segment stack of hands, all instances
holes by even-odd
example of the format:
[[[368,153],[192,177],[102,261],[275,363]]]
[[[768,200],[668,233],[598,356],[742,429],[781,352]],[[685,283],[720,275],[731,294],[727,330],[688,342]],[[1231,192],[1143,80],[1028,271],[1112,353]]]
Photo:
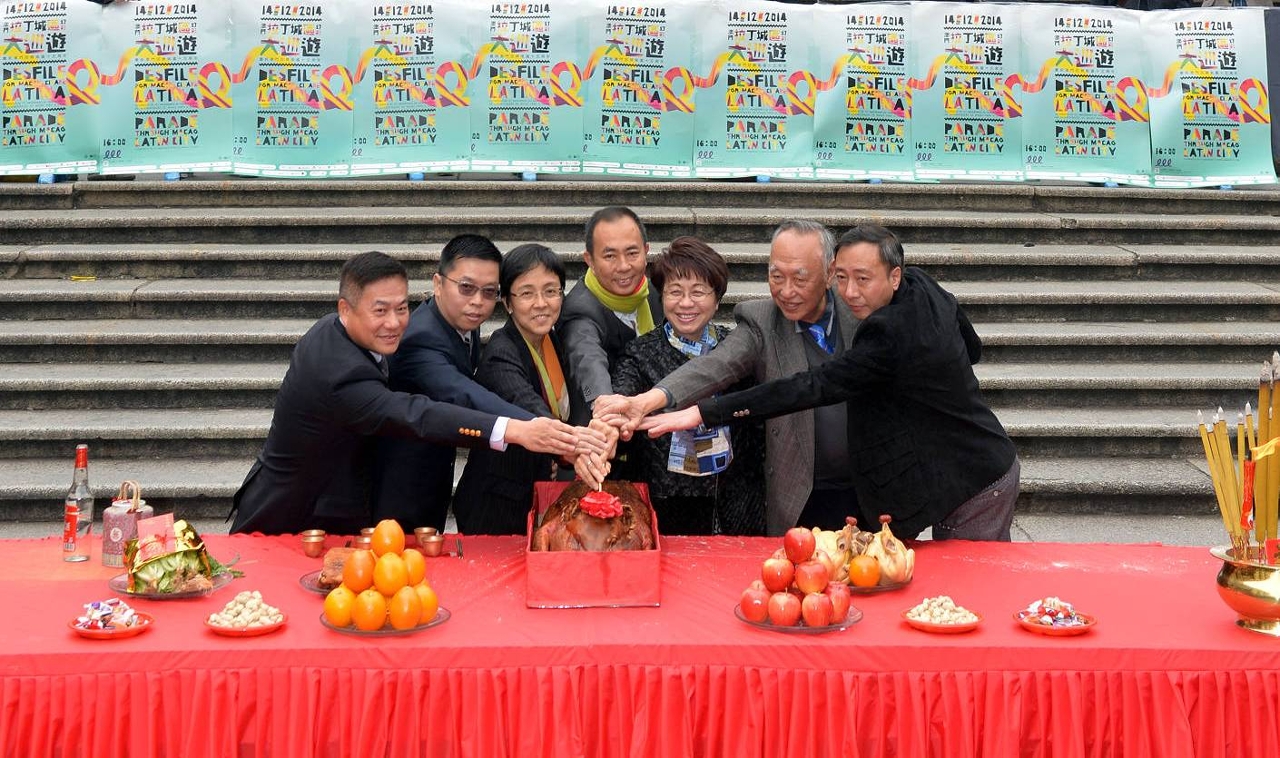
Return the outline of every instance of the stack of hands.
[[[629,440],[636,431],[647,431],[652,438],[675,431],[694,428],[701,423],[701,417],[696,405],[680,411],[649,416],[653,412],[667,406],[667,397],[663,391],[656,388],[637,396],[605,395],[598,397],[593,405],[593,419],[584,431],[598,431],[609,439],[605,449],[579,450],[573,462],[577,476],[592,487],[599,487],[611,470],[611,460],[615,453],[618,439]]]

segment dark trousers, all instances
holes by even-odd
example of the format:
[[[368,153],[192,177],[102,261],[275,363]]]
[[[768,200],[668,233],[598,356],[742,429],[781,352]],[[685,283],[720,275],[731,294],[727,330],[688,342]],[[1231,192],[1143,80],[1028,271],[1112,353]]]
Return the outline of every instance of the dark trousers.
[[[807,528],[817,527],[824,530],[837,531],[844,528],[846,516],[859,516],[857,497],[851,486],[847,489],[813,489],[796,525]],[[860,523],[862,529],[871,529],[871,527]]]

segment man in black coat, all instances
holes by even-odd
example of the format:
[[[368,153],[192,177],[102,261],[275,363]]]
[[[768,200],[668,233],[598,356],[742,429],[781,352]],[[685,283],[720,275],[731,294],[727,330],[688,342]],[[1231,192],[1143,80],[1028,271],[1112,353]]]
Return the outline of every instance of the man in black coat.
[[[640,424],[652,435],[745,417],[768,417],[837,402],[847,402],[849,444],[857,502],[863,528],[872,529],[879,514],[890,514],[895,535],[909,539],[932,525],[934,539],[1009,540],[1020,469],[1013,443],[982,398],[971,366],[980,359],[981,342],[954,297],[918,268],[903,269],[903,250],[895,235],[880,226],[864,225],[847,232],[838,241],[834,271],[838,293],[861,321],[848,351],[816,369],[704,401],[695,407],[647,419]]]
[[[273,419],[264,447],[233,500],[231,532],[293,533],[313,527],[350,535],[371,523],[369,472],[374,435],[425,439],[450,444],[504,449],[509,442],[542,452],[570,454],[584,441],[571,427],[551,419],[517,420],[432,401],[424,396],[391,391],[387,386],[386,361],[397,349],[409,318],[407,273],[403,265],[383,253],[369,252],[352,257],[342,268],[337,313],[322,317],[297,343],[277,398]],[[604,450],[603,436],[595,442]]]
[[[442,249],[438,270],[432,280],[432,296],[413,311],[399,349],[389,360],[389,385],[394,390],[428,395],[431,399],[514,419],[529,420],[535,415],[499,397],[474,380],[481,349],[480,326],[492,316],[499,293],[500,252],[488,238],[472,233],[453,237]],[[400,438],[385,438],[379,441],[375,518],[395,518],[407,529],[428,525],[443,530],[452,498],[456,452],[455,445]]]

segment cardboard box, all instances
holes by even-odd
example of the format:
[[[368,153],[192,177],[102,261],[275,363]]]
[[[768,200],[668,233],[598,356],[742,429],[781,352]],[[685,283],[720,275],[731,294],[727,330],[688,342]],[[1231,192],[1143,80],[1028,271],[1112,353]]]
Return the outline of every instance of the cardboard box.
[[[661,542],[655,513],[651,525],[655,539],[655,549],[605,552],[570,551],[536,552],[530,550],[535,523],[570,483],[566,482],[536,482],[534,486],[534,502],[528,518],[526,546],[526,605],[532,608],[659,606],[660,601]],[[636,482],[635,487],[646,504],[650,503],[647,485]]]

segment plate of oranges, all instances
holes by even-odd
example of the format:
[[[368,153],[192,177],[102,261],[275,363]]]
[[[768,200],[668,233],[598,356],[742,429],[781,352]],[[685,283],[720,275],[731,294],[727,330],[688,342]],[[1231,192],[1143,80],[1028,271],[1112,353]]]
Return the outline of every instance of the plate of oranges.
[[[426,567],[425,557],[416,549],[404,547],[404,533],[396,521],[387,518],[375,527],[371,548],[353,551],[344,564],[342,584],[327,593],[320,619],[323,625],[339,632],[364,635],[390,635],[415,633],[445,622],[450,616],[448,610],[440,606],[437,596],[425,579]]]

